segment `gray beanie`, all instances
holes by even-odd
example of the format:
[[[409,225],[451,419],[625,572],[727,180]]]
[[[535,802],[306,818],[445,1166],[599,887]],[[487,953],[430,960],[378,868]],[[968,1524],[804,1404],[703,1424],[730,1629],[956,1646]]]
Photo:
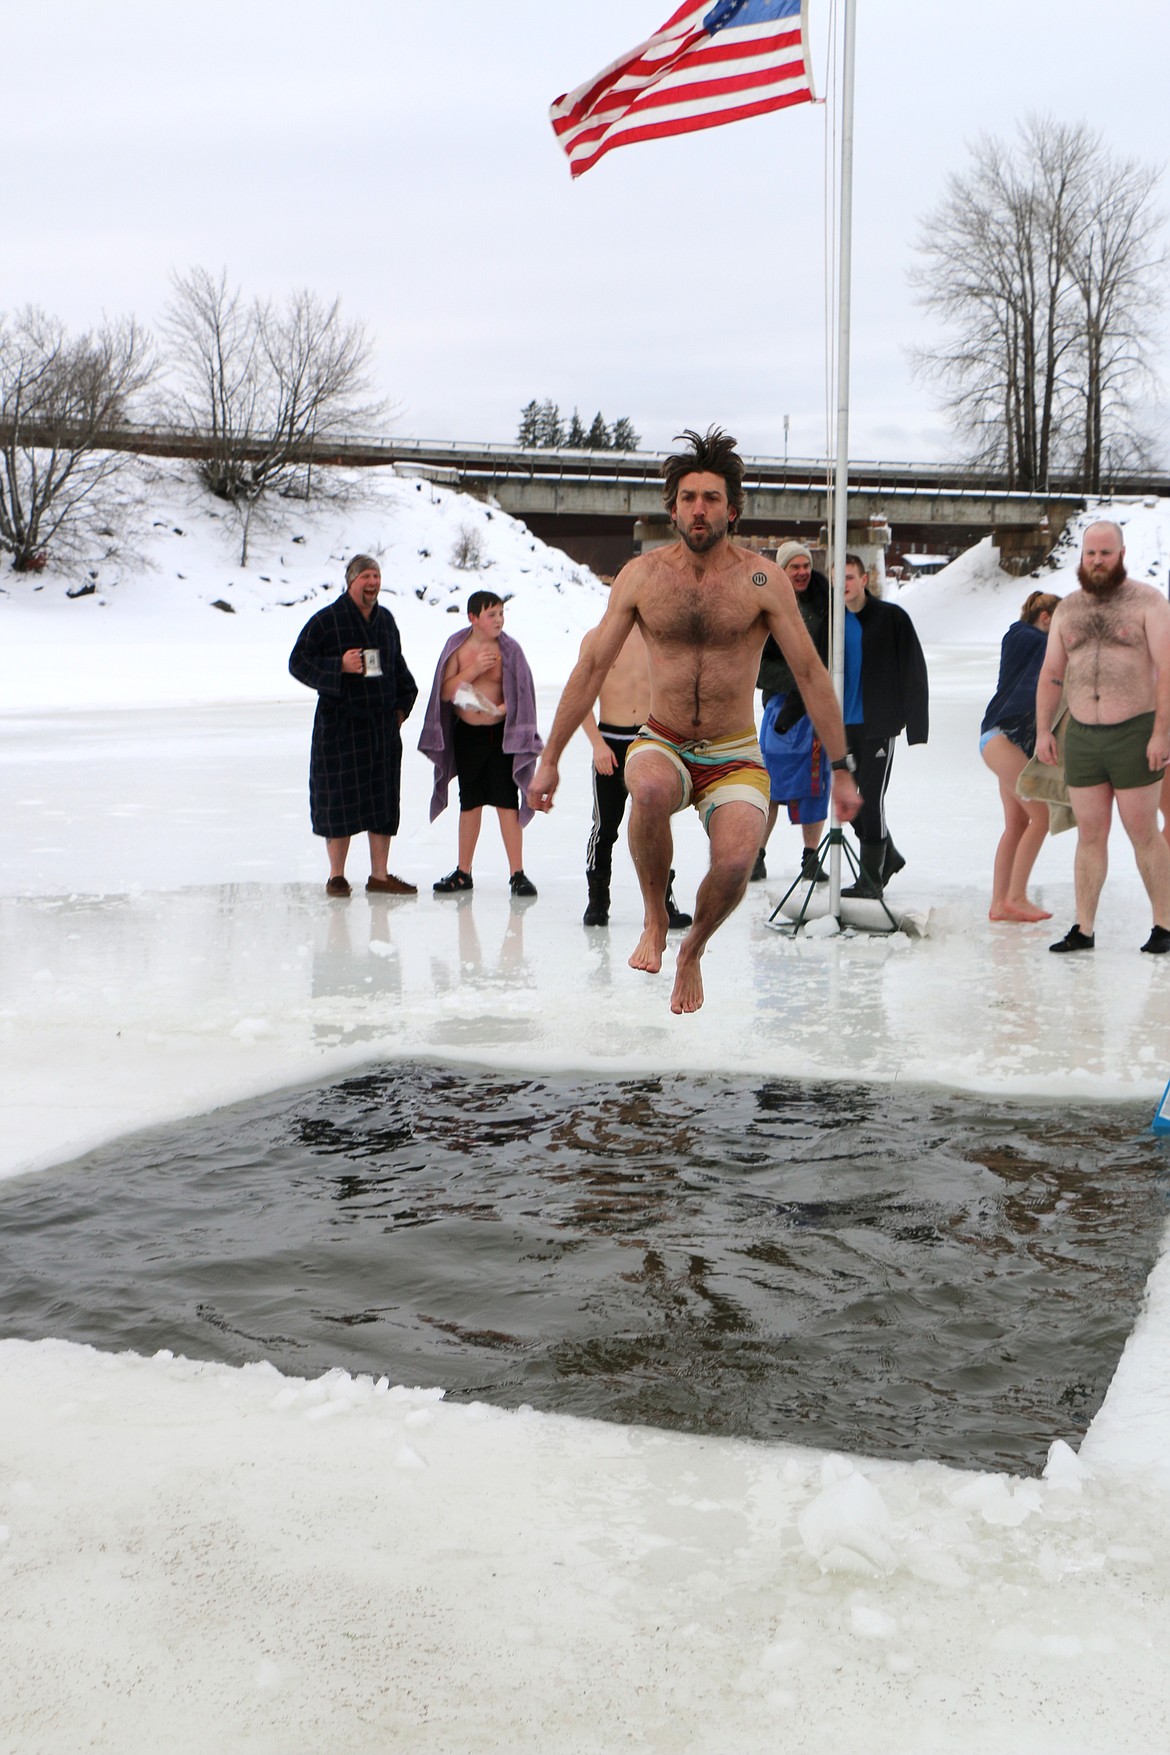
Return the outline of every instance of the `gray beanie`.
[[[811,564],[812,558],[811,552],[807,546],[796,540],[789,540],[779,546],[776,557],[777,563],[781,568],[786,567],[789,561],[798,556],[804,556]]]
[[[379,562],[372,556],[360,553],[354,555],[350,560],[345,569],[345,582],[347,589],[359,574],[367,570],[381,571]]]

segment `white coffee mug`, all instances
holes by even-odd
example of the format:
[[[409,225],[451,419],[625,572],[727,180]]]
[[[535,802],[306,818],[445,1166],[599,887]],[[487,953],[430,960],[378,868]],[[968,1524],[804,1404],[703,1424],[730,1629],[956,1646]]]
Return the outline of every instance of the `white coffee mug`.
[[[366,677],[382,677],[382,671],[380,657],[380,650],[376,648],[363,649],[363,672]]]

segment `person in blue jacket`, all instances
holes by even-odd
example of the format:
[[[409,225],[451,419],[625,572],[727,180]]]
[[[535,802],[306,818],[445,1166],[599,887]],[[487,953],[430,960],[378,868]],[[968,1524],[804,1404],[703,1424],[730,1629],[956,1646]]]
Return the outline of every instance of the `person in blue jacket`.
[[[1005,824],[997,847],[993,869],[993,891],[989,915],[991,921],[1025,923],[1050,919],[1052,914],[1028,899],[1027,885],[1036,859],[1048,831],[1049,817],[1046,803],[1017,797],[1016,783],[1025,765],[1034,752],[1036,736],[1035,708],[1037,683],[1044,658],[1052,615],[1060,600],[1055,594],[1033,591],[1024,602],[1019,619],[1009,627],[1002,641],[997,687],[983,717],[980,736],[981,757],[998,779]]]

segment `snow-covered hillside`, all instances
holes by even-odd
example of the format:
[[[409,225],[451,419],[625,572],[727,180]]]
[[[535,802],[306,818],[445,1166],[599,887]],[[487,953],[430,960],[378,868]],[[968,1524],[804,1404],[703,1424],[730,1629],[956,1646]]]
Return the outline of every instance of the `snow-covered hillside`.
[[[1071,519],[1048,564],[1023,579],[1003,571],[989,535],[937,574],[903,585],[896,599],[911,614],[922,641],[929,645],[962,645],[998,641],[1031,590],[1042,589],[1062,596],[1076,587],[1076,573],[1083,531],[1094,519],[1107,518],[1119,523],[1125,536],[1127,565],[1132,577],[1166,588],[1170,574],[1170,501],[1149,499],[1104,501]]]
[[[469,593],[484,586],[509,599],[508,628],[522,643],[539,683],[563,681],[583,634],[603,612],[607,591],[589,571],[532,536],[520,521],[471,497],[384,469],[347,474],[345,500],[276,501],[249,539],[249,566],[239,566],[240,532],[233,514],[197,487],[187,464],[134,463],[131,496],[147,508],[136,543],[137,558],[98,566],[93,593],[73,597],[87,578],[48,569],[40,575],[0,570],[0,707],[10,710],[297,698],[303,691],[287,674],[287,655],[304,620],[342,590],[345,560],[358,550],[377,555],[383,567],[383,601],[398,621],[408,662],[421,680],[428,677],[446,638],[462,622]],[[476,558],[476,565],[459,567],[454,557],[460,549]]]

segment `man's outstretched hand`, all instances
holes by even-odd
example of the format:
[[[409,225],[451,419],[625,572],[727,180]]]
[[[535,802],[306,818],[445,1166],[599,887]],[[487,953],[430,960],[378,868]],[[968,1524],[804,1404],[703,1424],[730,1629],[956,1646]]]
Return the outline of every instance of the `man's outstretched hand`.
[[[543,756],[538,765],[527,792],[527,801],[532,810],[546,813],[552,808],[555,793],[559,783],[559,772],[557,763]]]

